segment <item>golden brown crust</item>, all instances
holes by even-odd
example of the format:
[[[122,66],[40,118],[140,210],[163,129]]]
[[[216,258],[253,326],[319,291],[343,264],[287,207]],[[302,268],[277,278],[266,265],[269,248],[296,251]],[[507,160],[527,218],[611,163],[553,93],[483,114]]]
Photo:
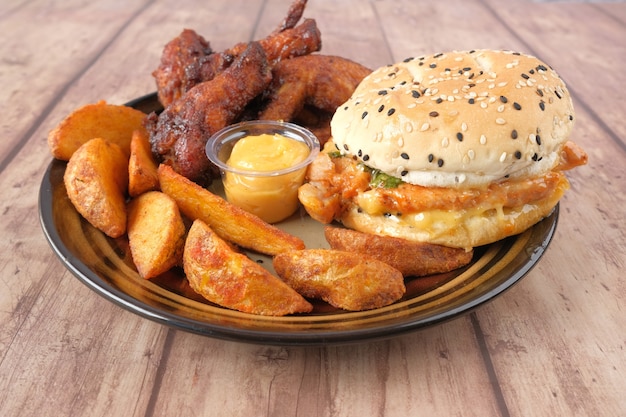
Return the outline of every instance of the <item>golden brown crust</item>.
[[[248,313],[265,315],[280,316],[288,314],[310,312],[313,307],[304,298],[277,277],[244,255],[236,252],[224,241],[220,238],[202,221],[196,219],[190,228],[185,245],[183,258],[184,270],[191,287],[198,293],[210,301],[225,307]]]
[[[472,260],[473,250],[468,250],[412,241],[400,238],[362,233],[357,231],[339,227],[325,226],[324,234],[332,249],[367,255],[386,263],[397,269],[405,276],[422,276],[440,273],[448,272],[466,265]]]
[[[398,270],[385,263],[363,255],[349,252],[323,249],[309,249],[307,250],[285,252],[276,256],[273,261],[274,269],[280,277],[298,292],[306,297],[320,298],[336,307],[352,311],[368,310],[388,305],[400,299],[406,291],[402,275]]]

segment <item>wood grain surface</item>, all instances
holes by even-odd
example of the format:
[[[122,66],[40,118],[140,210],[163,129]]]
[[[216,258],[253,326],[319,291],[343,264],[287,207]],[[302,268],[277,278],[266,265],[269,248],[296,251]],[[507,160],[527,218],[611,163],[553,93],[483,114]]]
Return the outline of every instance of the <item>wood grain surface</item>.
[[[561,203],[561,217],[555,238],[542,260],[518,285],[473,313],[434,327],[384,341],[325,347],[278,347],[223,341],[176,330],[132,314],[95,294],[68,271],[50,248],[39,225],[38,196],[41,179],[51,159],[46,142],[47,132],[75,107],[102,99],[117,105],[156,90],[151,72],[157,67],[163,46],[185,28],[192,28],[209,40],[216,51],[240,42],[264,37],[281,21],[290,3],[286,0],[95,0],[91,1],[3,0],[0,4],[0,97],[2,113],[0,151],[0,416],[318,416],[626,416],[626,285],[623,277],[626,266],[626,104],[622,90],[626,84],[626,4],[622,2],[556,2],[477,0],[310,0],[304,16],[316,19],[322,33],[323,53],[344,56],[374,68],[412,56],[450,50],[481,48],[513,49],[543,58],[566,80],[574,99],[576,123],[572,138],[589,153],[589,164],[568,173],[572,185]]]

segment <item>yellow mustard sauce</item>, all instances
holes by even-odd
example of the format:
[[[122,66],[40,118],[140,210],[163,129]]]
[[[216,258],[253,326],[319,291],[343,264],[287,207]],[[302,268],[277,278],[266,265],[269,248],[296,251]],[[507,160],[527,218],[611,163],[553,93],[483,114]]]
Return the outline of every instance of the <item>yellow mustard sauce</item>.
[[[248,176],[240,173],[226,172],[223,179],[225,193],[228,201],[258,216],[269,223],[275,223],[285,219],[296,211],[299,204],[297,192],[299,187],[303,183],[306,170],[307,167],[278,176]],[[253,171],[270,173],[289,168],[305,160],[310,152],[309,148],[305,143],[277,134],[264,134],[256,136],[248,136],[239,140],[234,146],[226,164],[241,171]]]

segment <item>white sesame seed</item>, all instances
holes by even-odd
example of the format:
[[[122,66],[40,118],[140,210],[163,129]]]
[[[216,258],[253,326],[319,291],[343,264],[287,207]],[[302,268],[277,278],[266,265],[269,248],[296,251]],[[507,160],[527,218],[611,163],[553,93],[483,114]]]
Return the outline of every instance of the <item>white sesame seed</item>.
[[[485,143],[486,145],[487,140],[485,135],[481,135],[480,138],[480,144],[484,145]]]
[[[464,121],[461,125],[461,129],[463,132],[467,131],[468,126],[467,125]]]
[[[505,107],[504,105],[499,105],[497,109],[498,113],[499,111],[500,113],[504,111]]]
[[[399,147],[403,147],[404,145],[404,141],[403,137],[400,137],[397,142],[398,146]]]
[[[496,97],[490,97],[488,101],[489,101],[490,104],[492,104],[496,101]]]
[[[413,131],[413,124],[409,122],[405,123],[405,130],[408,134],[409,133]]]
[[[501,82],[497,84],[499,88],[500,87],[503,87],[507,85],[509,83],[505,81],[503,82]]]
[[[423,123],[420,129],[420,131],[424,131],[428,130],[430,126],[429,123]]]
[[[442,147],[446,148],[449,144],[449,139],[446,137],[445,136],[442,140]]]
[[[500,162],[504,162],[506,160],[507,154],[506,152],[503,152],[500,157],[499,160]]]
[[[410,109],[417,107],[416,106],[418,105],[415,103],[411,103],[406,107]]]
[[[506,124],[506,120],[502,118],[498,118],[494,121],[498,124],[501,125]]]
[[[480,104],[481,108],[486,109],[487,107],[487,103],[485,102],[481,102]]]
[[[468,153],[469,158],[472,160],[476,159],[475,158],[475,152],[473,150],[469,150]]]
[[[536,135],[532,133],[529,135],[529,139],[530,143],[531,143],[535,144],[536,142]]]

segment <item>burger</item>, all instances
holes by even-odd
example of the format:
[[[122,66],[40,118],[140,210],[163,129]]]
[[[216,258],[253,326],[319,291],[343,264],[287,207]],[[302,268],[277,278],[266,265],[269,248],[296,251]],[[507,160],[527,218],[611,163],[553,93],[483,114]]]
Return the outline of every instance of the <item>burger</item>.
[[[349,100],[336,110],[331,122],[332,137],[309,169],[307,183],[300,188],[300,200],[310,216],[324,223],[338,221],[348,228],[367,233],[466,249],[487,244],[524,231],[550,214],[570,185],[563,171],[586,163],[587,157],[584,151],[569,140],[575,118],[571,97],[564,82],[554,70],[537,58],[512,51],[472,50],[448,52],[413,58],[375,70],[360,83]]]

